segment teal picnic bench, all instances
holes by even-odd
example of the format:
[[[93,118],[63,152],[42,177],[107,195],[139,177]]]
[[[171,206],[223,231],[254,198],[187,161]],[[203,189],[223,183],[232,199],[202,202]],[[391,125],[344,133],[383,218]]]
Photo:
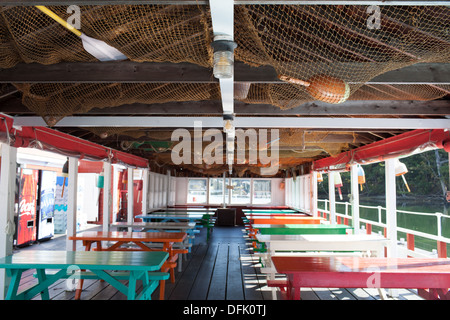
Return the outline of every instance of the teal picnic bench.
[[[0,268],[6,269],[7,275],[12,278],[6,294],[5,300],[28,300],[40,293],[43,300],[49,300],[49,286],[61,279],[100,279],[105,281],[127,296],[127,300],[151,300],[151,295],[158,286],[160,281],[169,279],[169,273],[163,272],[158,272],[169,256],[167,252],[159,251],[149,252],[137,251],[49,251],[34,250],[20,252],[0,259]],[[29,269],[36,269],[37,284],[25,289],[18,293],[19,286],[22,273]],[[142,281],[142,289],[138,295],[136,284],[138,280]],[[119,281],[128,280],[128,286]],[[56,273],[49,271],[57,269]]]

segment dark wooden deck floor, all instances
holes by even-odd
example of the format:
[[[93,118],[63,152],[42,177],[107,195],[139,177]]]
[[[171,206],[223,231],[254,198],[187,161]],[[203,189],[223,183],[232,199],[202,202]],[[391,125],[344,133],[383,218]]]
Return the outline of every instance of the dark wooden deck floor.
[[[266,286],[265,275],[260,273],[258,259],[253,255],[244,237],[242,225],[235,227],[215,227],[209,242],[206,241],[206,230],[202,230],[196,238],[192,251],[183,262],[183,267],[181,272],[176,271],[176,280],[173,284],[167,279],[166,284],[165,300],[272,300],[271,289]],[[302,292],[302,299],[307,300],[375,300],[380,299],[377,289],[358,289],[324,288],[313,289],[305,288]],[[119,292],[107,283],[97,280],[85,280],[81,300],[125,300],[126,296]],[[65,236],[61,236],[45,242],[16,250],[65,250]],[[65,281],[61,280],[50,287],[50,299],[55,300],[73,300],[75,292],[65,290]],[[408,290],[400,290],[398,300],[412,300],[419,299],[414,293]],[[31,271],[23,274],[21,285],[27,285],[36,280]],[[159,289],[151,297],[155,300],[159,300]],[[77,245],[77,250],[84,250],[80,241]],[[39,295],[34,299],[40,299]]]

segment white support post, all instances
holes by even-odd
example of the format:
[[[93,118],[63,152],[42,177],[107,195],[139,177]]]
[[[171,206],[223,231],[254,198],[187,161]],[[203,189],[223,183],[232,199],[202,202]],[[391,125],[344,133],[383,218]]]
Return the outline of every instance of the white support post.
[[[156,192],[155,188],[156,184],[156,179],[155,174],[154,172],[150,172],[150,194],[149,192],[150,199],[149,208],[152,209],[155,207]]]
[[[4,257],[12,254],[13,250],[13,238],[15,229],[14,224],[14,207],[16,172],[17,149],[5,144],[1,144],[1,161],[0,184],[0,202],[2,206],[2,210],[0,210],[0,257]],[[10,282],[10,278],[6,276],[5,269],[0,269],[0,300],[4,300]]]
[[[119,185],[119,171],[116,165],[112,165],[113,169],[113,175],[112,180],[113,178],[113,187],[111,191],[112,195],[112,203],[113,217],[113,221],[117,221],[117,217],[119,209],[118,205],[119,193],[118,187]]]
[[[331,170],[328,174],[329,192],[329,208],[330,220],[331,224],[336,224],[336,210],[335,195],[334,176],[332,171]]]
[[[396,186],[395,165],[396,159],[389,159],[385,161],[385,165],[386,195],[386,227],[387,229],[386,236],[389,240],[389,247],[387,252],[387,256],[393,258],[397,257],[397,225],[396,202]]]
[[[133,221],[134,206],[133,177],[133,168],[129,167],[131,168],[126,169],[128,170],[128,174],[127,195],[127,223],[132,223]],[[131,233],[132,229],[130,226],[129,230]]]
[[[170,196],[170,186],[171,174],[170,170],[167,171],[166,180],[166,184],[165,188],[166,192],[165,202],[166,200],[165,207],[167,207],[169,206]]]
[[[65,190],[64,192],[68,192],[67,220],[66,245],[66,251],[76,251],[76,241],[68,239],[76,234],[77,218],[77,201],[78,179],[78,159],[73,157],[69,157],[68,174],[68,184],[67,191]],[[73,280],[67,278],[66,283],[66,291],[74,291],[75,287],[73,284]]]
[[[358,166],[357,164],[353,164],[352,166],[351,164],[351,195],[352,217],[352,223],[355,235],[356,234],[358,234],[360,229],[360,224],[359,199],[358,176]]]
[[[223,175],[223,208],[226,208],[226,193],[228,189],[226,187],[226,172],[224,172]]]
[[[313,171],[309,174],[311,175],[310,182],[310,209],[314,217],[318,217],[318,206],[317,204],[318,194],[317,175],[317,171]]]
[[[111,224],[110,217],[112,204],[111,175],[111,163],[107,162],[104,162],[103,165],[104,180],[103,191],[103,229],[102,227],[103,232],[108,232],[110,229],[110,222]]]
[[[77,218],[77,201],[78,179],[78,158],[70,157],[69,156],[68,176],[68,185],[67,189],[68,195],[67,220],[67,230],[66,251],[76,251],[76,241],[68,240],[70,236],[74,236],[76,234]]]
[[[150,182],[149,175],[149,170],[146,168],[141,171],[143,171],[143,175],[142,177],[143,181],[142,190],[142,214],[147,214],[148,210],[148,202],[149,182]]]

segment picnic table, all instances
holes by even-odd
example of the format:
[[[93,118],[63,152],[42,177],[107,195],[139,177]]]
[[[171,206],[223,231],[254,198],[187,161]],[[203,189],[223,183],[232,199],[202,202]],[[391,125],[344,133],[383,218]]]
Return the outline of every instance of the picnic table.
[[[182,230],[185,232],[189,232],[189,230],[194,229],[196,224],[192,222],[130,222],[132,223],[124,222],[116,222],[109,224],[113,227],[120,228],[132,228],[140,230],[138,231],[159,230]]]
[[[125,228],[123,229],[131,228],[135,231],[143,231],[147,232],[152,231],[165,231],[170,232],[177,231],[186,232],[188,235],[188,244],[186,244],[189,252],[191,252],[192,240],[195,236],[195,232],[194,229],[197,223],[191,222],[130,222],[132,223],[124,222],[117,222],[110,224],[110,225],[119,229],[118,231],[123,231],[120,229]],[[181,267],[181,263],[179,266]]]
[[[380,235],[372,234],[373,235],[363,234],[316,234],[294,235],[265,235],[259,234],[255,236],[259,243],[264,245],[264,252],[260,254],[262,258],[264,273],[274,274],[274,270],[271,264],[271,257],[278,255],[312,255],[316,256],[321,255],[349,255],[354,253],[363,254],[369,256],[384,257],[384,248],[389,245],[388,239]]]
[[[157,220],[161,222],[171,222],[169,221],[178,222],[188,221],[193,222],[199,222],[201,227],[207,227],[207,240],[209,240],[210,234],[214,225],[214,221],[211,217],[214,213],[192,213],[180,211],[181,212],[163,213],[156,212],[144,215],[138,215],[134,218],[141,219],[145,222],[151,222]]]
[[[372,234],[315,234],[293,235],[281,235],[257,234],[256,239],[261,243],[265,243],[268,254],[273,256],[277,251],[281,252],[304,251],[361,251],[372,252],[374,256],[382,257],[384,253],[384,249],[388,244],[388,239],[380,235]]]
[[[259,216],[252,216],[248,217],[250,225],[261,224],[281,225],[286,224],[319,224],[326,220],[324,219],[326,218],[318,217],[304,216],[300,217],[284,216],[283,217],[279,216],[272,216],[274,217],[269,216],[265,217]]]
[[[86,251],[90,251],[92,248],[92,244],[96,243],[96,249],[99,251],[113,251],[126,250],[155,251],[155,250],[167,252],[169,256],[167,260],[161,268],[162,272],[170,271],[171,283],[175,282],[175,275],[174,270],[177,264],[178,254],[183,253],[187,253],[188,249],[173,249],[173,243],[182,243],[186,238],[187,234],[183,232],[122,232],[114,231],[110,232],[94,231],[84,231],[68,238],[71,240],[80,240],[82,241]],[[165,282],[161,280],[160,287],[160,299],[164,298]],[[163,243],[163,248],[153,248],[147,245],[147,243]],[[80,281],[79,288],[77,291],[76,298],[78,299],[81,293],[83,281]],[[102,247],[102,241],[115,243],[108,247]],[[128,245],[130,243],[134,244],[138,247],[124,247],[124,245]]]
[[[274,256],[272,260],[277,272],[287,275],[286,288],[286,295],[288,299],[300,299],[300,287],[361,288],[391,288],[418,289],[418,294],[427,299],[435,299],[450,300],[450,264],[450,259],[442,258],[373,258],[351,257],[306,257]]]
[[[164,209],[159,209],[156,211],[154,212],[189,212],[206,213],[213,214],[215,213],[217,209],[215,208],[162,208]]]
[[[296,210],[290,209],[242,209],[243,213],[246,214],[258,213],[259,214],[281,214],[285,213],[296,214],[305,214],[302,212],[300,212]]]
[[[348,230],[352,230],[352,227],[346,225],[340,224],[255,224],[251,226],[261,234],[346,234]]]
[[[128,300],[145,299],[151,299],[151,294],[157,287],[159,282],[169,278],[169,274],[164,272],[158,272],[169,256],[167,252],[124,252],[102,251],[96,252],[74,251],[54,251],[32,250],[30,251],[23,251],[0,259],[0,268],[4,268],[11,279],[6,296],[6,300],[28,300],[40,293],[43,300],[50,299],[48,288],[59,279],[101,279],[107,282],[126,295]],[[20,292],[18,290],[22,273],[29,269],[36,269],[38,283]],[[136,292],[136,280],[142,280],[143,289],[138,295]],[[90,270],[72,274],[72,270]],[[46,271],[50,269],[59,271],[53,274]],[[128,280],[128,286],[120,281],[118,280]]]

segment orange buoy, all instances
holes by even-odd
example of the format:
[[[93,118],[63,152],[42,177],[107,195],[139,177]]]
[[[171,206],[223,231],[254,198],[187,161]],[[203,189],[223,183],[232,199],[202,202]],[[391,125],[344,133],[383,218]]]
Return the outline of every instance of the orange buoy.
[[[328,103],[335,104],[343,103],[349,98],[350,94],[350,88],[348,84],[344,81],[340,79],[333,77],[321,74],[312,77],[307,81],[305,81],[285,76],[279,76],[280,80],[295,84],[301,85],[306,87],[308,92],[314,99]]]

